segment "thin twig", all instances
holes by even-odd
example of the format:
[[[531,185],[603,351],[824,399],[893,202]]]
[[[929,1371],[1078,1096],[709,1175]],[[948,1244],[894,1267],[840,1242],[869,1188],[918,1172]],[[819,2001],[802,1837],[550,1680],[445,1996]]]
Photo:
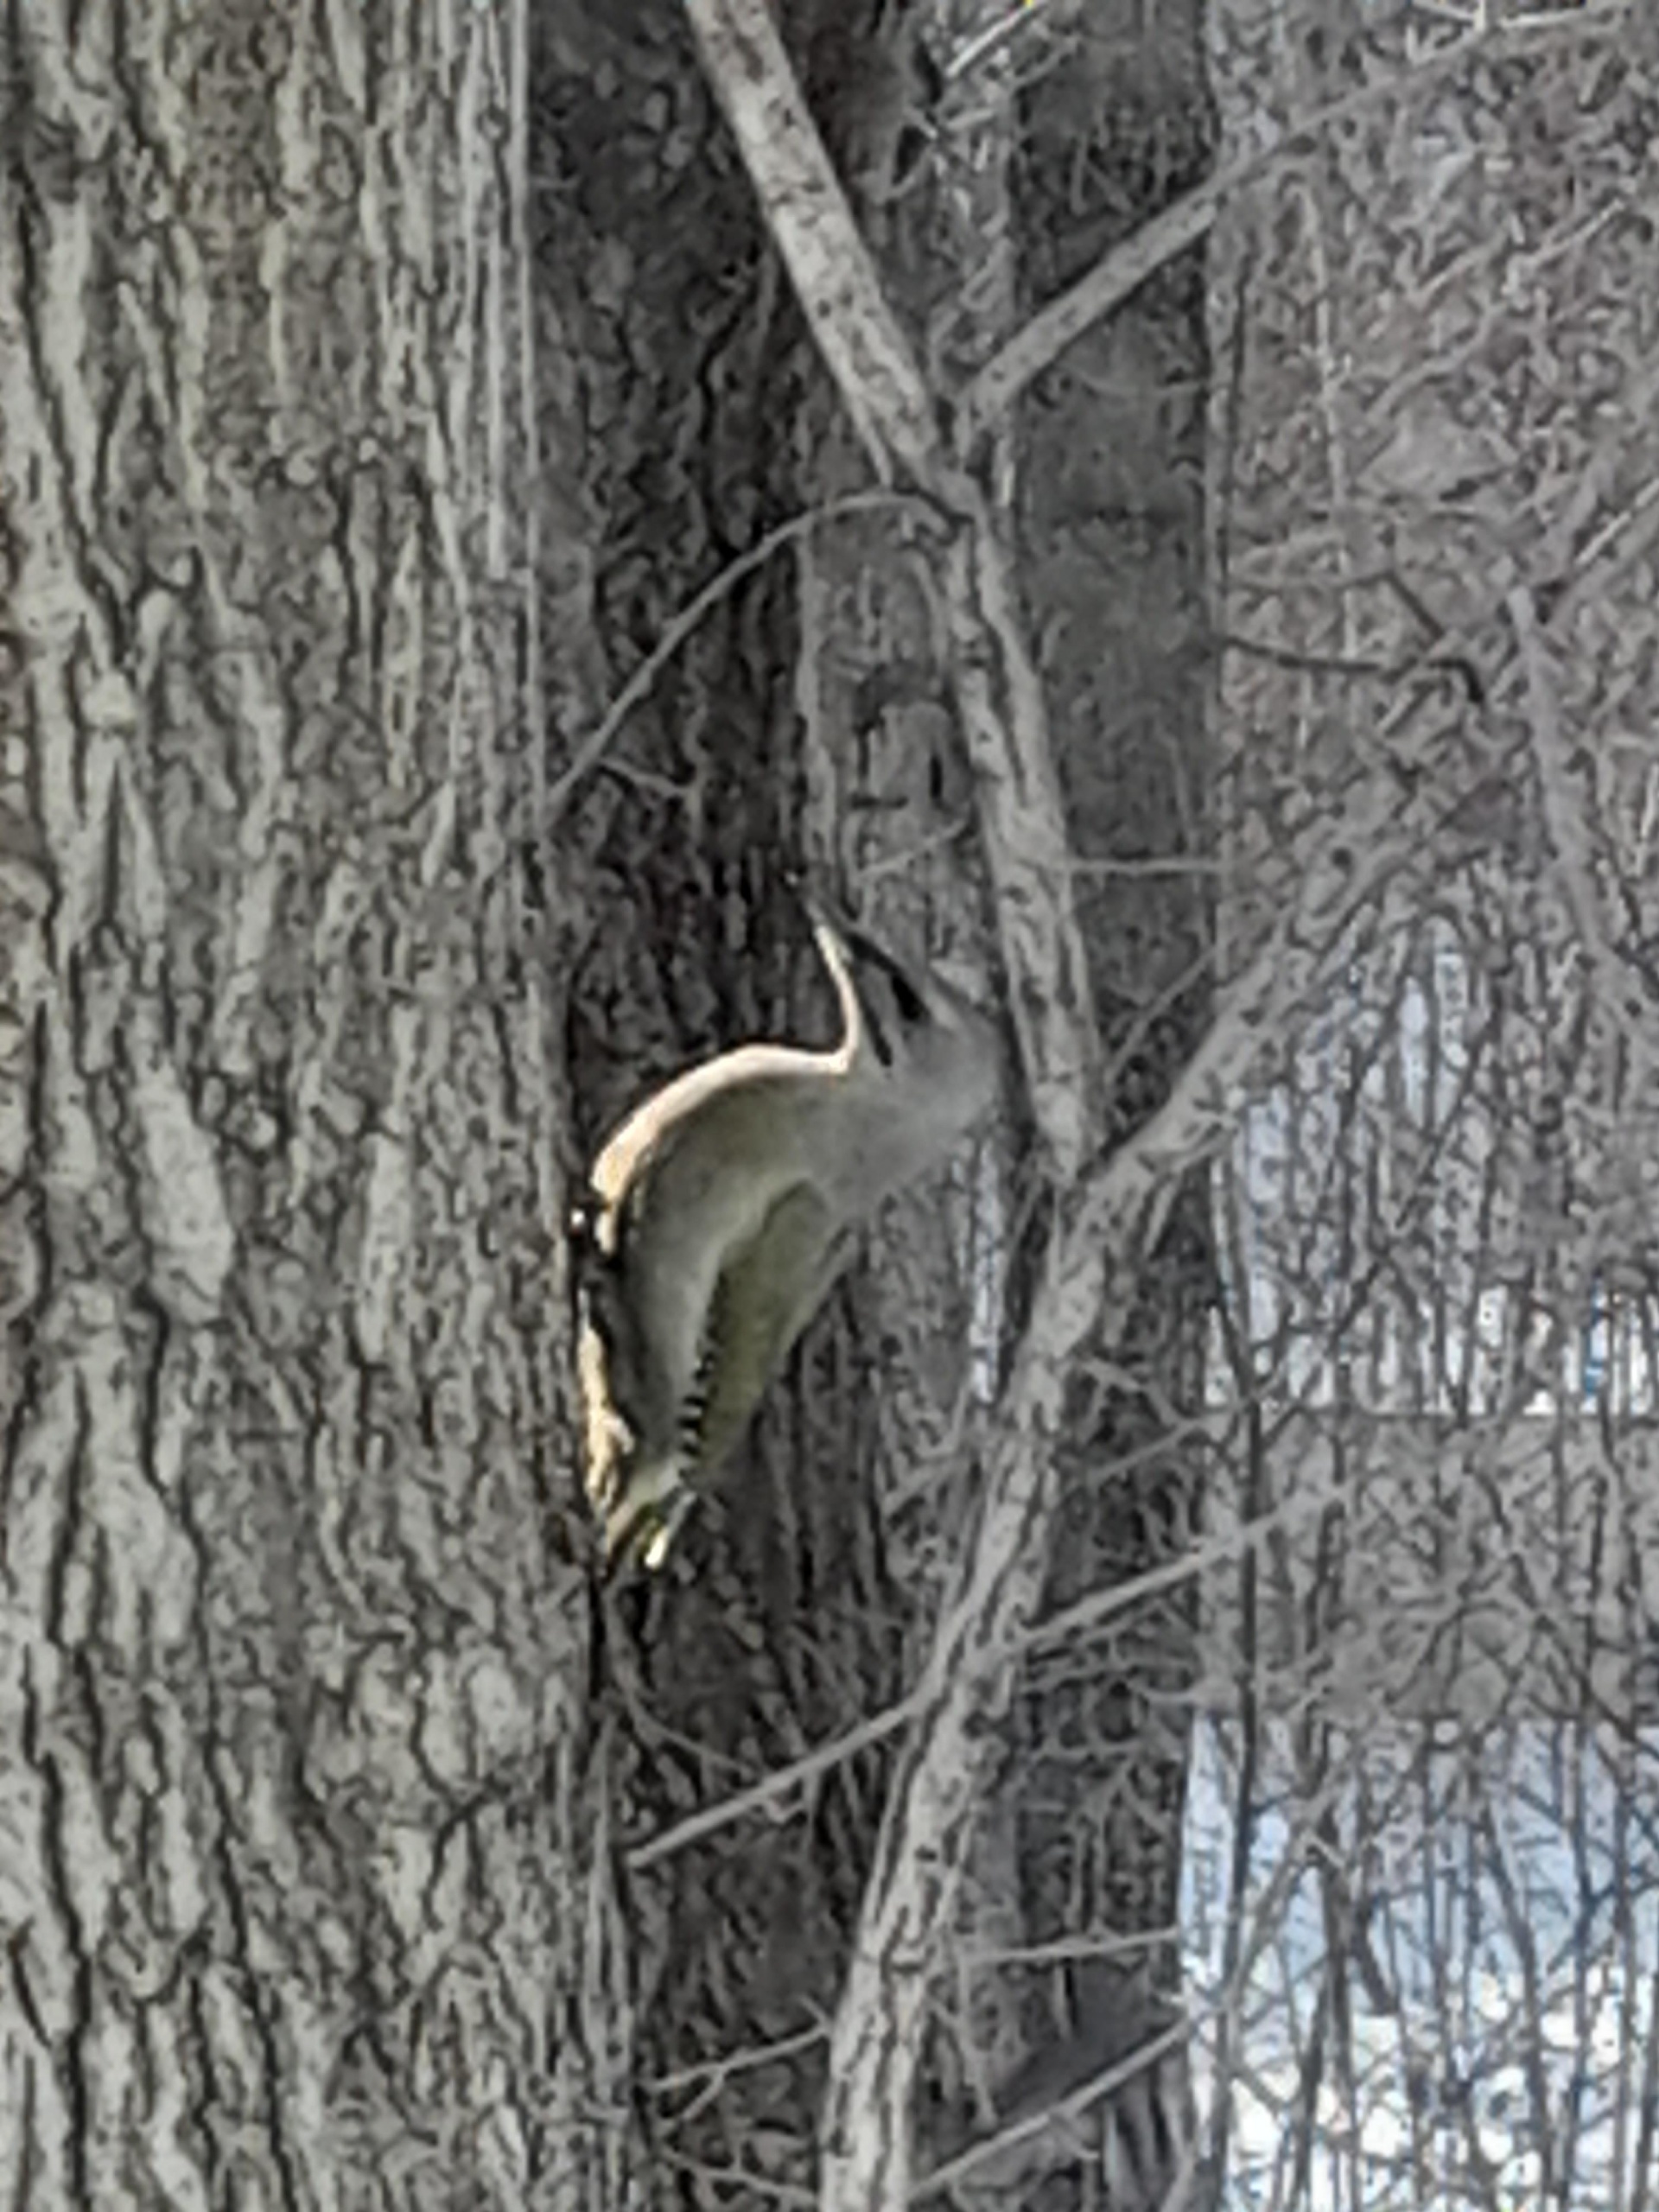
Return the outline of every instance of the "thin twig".
[[[1081,278],[1030,319],[968,383],[958,399],[958,441],[961,452],[969,454],[982,435],[1003,419],[1021,392],[1078,336],[1114,311],[1159,269],[1205,236],[1230,198],[1276,168],[1289,171],[1311,159],[1311,144],[1358,114],[1453,73],[1475,53],[1514,50],[1567,36],[1611,35],[1631,14],[1630,0],[1607,0],[1609,3],[1471,30],[1429,52],[1391,77],[1370,82],[1289,124],[1272,146],[1234,162],[1183,195],[1103,255]]]
[[[878,489],[848,495],[789,518],[722,568],[669,622],[652,651],[638,666],[549,791],[546,804],[547,820],[557,820],[575,788],[597,764],[632,711],[647,695],[664,669],[713,609],[728,597],[736,586],[781,550],[822,525],[856,515],[902,511],[938,528],[940,518],[927,502],[909,493]]]

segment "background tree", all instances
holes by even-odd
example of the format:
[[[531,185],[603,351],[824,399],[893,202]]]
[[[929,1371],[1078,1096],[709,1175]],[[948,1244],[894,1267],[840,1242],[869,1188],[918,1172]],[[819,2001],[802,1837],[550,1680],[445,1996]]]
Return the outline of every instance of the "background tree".
[[[1212,1594],[1204,1700],[1217,1713],[1212,1802],[1229,1802],[1212,1997],[1235,2172],[1274,2204],[1643,2203],[1653,2191],[1651,1726],[1652,1426],[1650,805],[1655,755],[1643,729],[1651,577],[1650,197],[1643,161],[1659,92],[1646,18],[1498,10],[1485,27],[1325,7],[1298,19],[1230,7],[1217,85],[1241,149],[1309,111],[1342,117],[1294,167],[1236,199],[1211,245],[1230,498],[1218,520],[1230,921],[1246,943],[1293,887],[1300,839],[1324,841],[1344,788],[1393,783],[1402,817],[1436,793],[1421,853],[1353,922],[1344,973],[1245,1116],[1221,1179],[1224,1295],[1213,1370],[1227,1471],[1209,1491],[1275,1529]]]

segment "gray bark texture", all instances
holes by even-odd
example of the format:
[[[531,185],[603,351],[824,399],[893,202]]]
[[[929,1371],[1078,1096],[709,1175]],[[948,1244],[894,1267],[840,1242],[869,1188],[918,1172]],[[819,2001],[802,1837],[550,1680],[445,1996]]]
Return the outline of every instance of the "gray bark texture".
[[[594,2196],[605,2033],[582,2026],[620,1962],[583,1827],[588,1530],[571,1516],[561,1268],[556,985],[533,855],[543,763],[524,155],[525,28],[522,10],[321,10],[31,8],[5,29],[0,366],[6,522],[3,1138],[3,1598],[0,1624],[0,2193],[38,2208],[575,2203]]]

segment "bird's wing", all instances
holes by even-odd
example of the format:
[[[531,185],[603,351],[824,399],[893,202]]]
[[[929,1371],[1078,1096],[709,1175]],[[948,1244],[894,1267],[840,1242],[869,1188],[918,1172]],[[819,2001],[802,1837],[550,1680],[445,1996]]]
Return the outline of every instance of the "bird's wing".
[[[729,1254],[715,1288],[685,1440],[689,1455],[699,1470],[715,1471],[734,1444],[772,1376],[851,1255],[855,1236],[809,1183],[801,1181],[779,1197],[752,1239]]]

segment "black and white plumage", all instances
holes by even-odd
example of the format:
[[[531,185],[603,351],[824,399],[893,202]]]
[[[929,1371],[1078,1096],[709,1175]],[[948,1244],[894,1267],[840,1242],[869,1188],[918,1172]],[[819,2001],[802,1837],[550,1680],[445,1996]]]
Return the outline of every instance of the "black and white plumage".
[[[918,982],[871,938],[814,918],[814,937],[837,991],[843,1034],[825,1052],[776,1044],[749,1044],[690,1069],[642,1103],[609,1138],[593,1166],[581,1230],[579,1353],[587,1491],[604,1525],[607,1560],[661,1565],[696,1484],[721,1467],[793,1344],[851,1256],[858,1232],[884,1198],[943,1158],[993,1102],[998,1052],[993,1024],[938,977]]]

